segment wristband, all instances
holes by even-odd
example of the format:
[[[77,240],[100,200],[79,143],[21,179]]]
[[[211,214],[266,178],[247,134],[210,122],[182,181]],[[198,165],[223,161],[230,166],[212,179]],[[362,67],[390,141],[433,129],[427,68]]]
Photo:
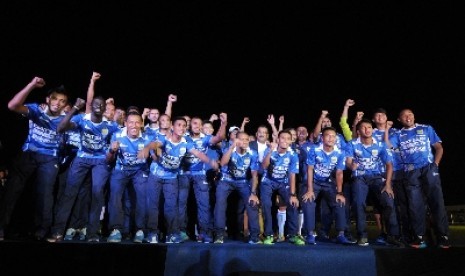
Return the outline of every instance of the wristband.
[[[337,195],[344,195],[343,192],[337,192]]]
[[[290,196],[292,197],[296,197],[297,196],[296,193],[291,193]]]
[[[75,108],[77,110],[81,109],[75,105],[72,107]]]
[[[256,195],[256,193],[257,192],[253,191],[252,190],[251,195]]]

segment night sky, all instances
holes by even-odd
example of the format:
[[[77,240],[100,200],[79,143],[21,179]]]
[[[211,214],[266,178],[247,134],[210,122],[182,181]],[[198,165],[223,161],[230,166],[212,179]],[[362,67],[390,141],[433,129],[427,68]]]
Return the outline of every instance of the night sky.
[[[211,113],[228,112],[230,125],[240,125],[245,115],[252,120],[245,130],[254,134],[258,125],[266,122],[267,114],[285,115],[285,127],[307,126],[311,131],[323,109],[329,110],[333,124],[337,125],[345,100],[352,97],[356,102],[349,115],[350,123],[358,110],[364,111],[368,118],[377,106],[388,110],[389,119],[396,121],[398,111],[407,107],[413,109],[418,123],[431,124],[442,139],[445,152],[440,168],[447,205],[465,204],[465,186],[460,172],[465,166],[461,137],[463,122],[463,100],[459,100],[464,91],[465,61],[464,17],[459,8],[443,3],[391,6],[379,4],[305,4],[301,2],[273,5],[263,2],[220,1],[207,5],[201,1],[156,3],[141,5],[128,1],[112,1],[104,3],[86,3],[82,1],[53,1],[27,4],[20,1],[0,6],[1,59],[0,84],[1,119],[4,129],[0,135],[7,158],[18,152],[26,135],[27,121],[7,109],[7,102],[35,76],[43,77],[47,83],[46,89],[33,91],[27,102],[43,101],[48,88],[62,84],[72,93],[72,102],[77,97],[84,98],[89,80],[94,70],[103,74],[96,87],[96,94],[115,98],[117,106],[157,107],[163,112],[168,94],[173,93],[179,95],[173,109],[174,115],[197,115],[207,119]]]

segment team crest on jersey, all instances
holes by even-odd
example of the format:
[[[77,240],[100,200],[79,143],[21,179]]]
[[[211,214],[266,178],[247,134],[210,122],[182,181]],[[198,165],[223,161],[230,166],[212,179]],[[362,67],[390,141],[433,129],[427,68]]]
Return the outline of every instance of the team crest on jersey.
[[[180,155],[184,155],[186,153],[186,149],[187,148],[183,147],[181,148],[180,149]]]
[[[421,135],[424,134],[423,129],[418,129],[416,132],[416,133]]]
[[[143,143],[139,143],[138,146],[138,150],[142,150],[144,148],[144,144]]]
[[[372,155],[374,156],[378,156],[379,153],[378,150],[372,150]]]
[[[283,164],[287,165],[288,163],[289,165],[290,161],[289,157],[287,157],[283,159]]]
[[[250,158],[245,158],[244,160],[244,164],[248,166],[249,164],[250,166]]]
[[[196,146],[197,148],[201,147],[203,143],[202,144],[202,140],[197,140],[196,142],[195,140]]]
[[[101,131],[102,135],[104,135],[104,136],[108,135],[108,131],[109,132],[107,128],[103,128]]]
[[[337,157],[336,156],[332,156],[331,159],[331,163],[337,163]]]

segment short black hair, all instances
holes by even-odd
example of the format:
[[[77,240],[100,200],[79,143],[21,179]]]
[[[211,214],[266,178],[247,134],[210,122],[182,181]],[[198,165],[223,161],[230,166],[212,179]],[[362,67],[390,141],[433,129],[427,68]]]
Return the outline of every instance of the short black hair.
[[[48,98],[52,93],[56,93],[65,95],[68,99],[69,97],[69,95],[67,91],[64,86],[65,85],[59,85],[59,86],[52,88],[48,90],[47,94]]]
[[[387,113],[386,109],[380,107],[373,110],[373,116],[377,113],[382,113],[387,114]]]
[[[336,128],[335,128],[331,126],[332,127],[326,127],[322,129],[321,133],[323,134],[327,131],[334,131],[336,134],[337,132]]]
[[[139,109],[137,106],[130,106],[126,109],[126,113],[129,114],[131,112],[136,112],[140,114],[140,110]]]
[[[362,123],[366,123],[371,125],[372,126],[373,126],[373,122],[370,120],[366,118],[362,118],[356,125],[356,130],[360,130],[359,129]]]

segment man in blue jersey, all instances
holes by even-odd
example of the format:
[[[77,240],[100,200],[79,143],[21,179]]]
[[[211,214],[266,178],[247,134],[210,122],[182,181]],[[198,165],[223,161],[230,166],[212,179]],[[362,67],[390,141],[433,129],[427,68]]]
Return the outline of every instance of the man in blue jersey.
[[[290,237],[289,241],[297,245],[305,245],[305,241],[297,234],[297,225],[299,201],[297,197],[296,182],[296,175],[299,171],[299,162],[297,153],[291,149],[292,136],[290,132],[283,130],[278,133],[276,142],[271,143],[265,154],[262,165],[265,171],[260,187],[260,200],[262,203],[264,218],[264,233],[265,237],[264,244],[273,244],[274,240],[273,236],[272,219],[272,201],[273,195],[276,191],[285,201],[287,206],[286,211],[286,220],[288,232]]]
[[[178,206],[178,220],[181,238],[185,241],[189,239],[187,234],[188,216],[187,208],[189,195],[192,187],[194,192],[197,208],[198,235],[197,242],[211,243],[213,240],[212,234],[213,230],[212,212],[210,202],[210,187],[206,177],[205,163],[190,153],[186,153],[181,164],[181,170],[178,179],[179,183]],[[221,122],[220,127],[216,135],[206,135],[201,132],[202,124],[202,119],[195,116],[191,118],[190,125],[189,136],[186,136],[186,140],[194,145],[195,149],[207,155],[209,146],[215,145],[224,139],[226,130],[227,120],[227,113],[220,113],[219,117]]]
[[[343,171],[345,168],[345,152],[335,146],[337,137],[336,129],[332,127],[327,127],[322,130],[321,136],[322,140],[321,143],[311,146],[306,160],[307,166],[307,185],[302,187],[302,208],[304,216],[304,227],[307,233],[306,240],[307,244],[315,244],[315,230],[316,218],[315,209],[316,205],[315,200],[320,193],[325,199],[336,219],[336,230],[338,231],[337,242],[343,244],[353,244],[344,236],[344,231],[346,226],[345,207],[346,201],[343,192]]]
[[[210,163],[212,167],[217,168],[217,162],[208,158],[204,153],[196,149],[192,142],[187,142],[185,135],[187,127],[187,123],[184,117],[178,117],[173,120],[172,129],[172,133],[166,136],[159,136],[159,140],[149,143],[143,150],[139,151],[138,158],[147,158],[151,154],[154,161],[151,165],[147,188],[147,227],[149,232],[147,240],[151,243],[159,243],[159,230],[158,228],[160,195],[163,191],[164,201],[164,205],[163,210],[166,223],[166,243],[179,243],[183,241],[179,234],[178,213],[178,177],[183,159],[188,152],[205,163]]]
[[[62,86],[50,90],[46,98],[46,105],[45,109],[41,109],[38,103],[23,104],[31,92],[35,89],[44,87],[46,83],[41,77],[34,77],[31,82],[27,85],[12,98],[8,104],[8,108],[12,111],[21,114],[29,120],[29,132],[26,140],[19,155],[12,166],[9,179],[6,185],[3,198],[0,202],[0,240],[4,240],[4,230],[10,222],[13,211],[17,201],[23,191],[28,180],[31,175],[36,171],[35,189],[37,196],[35,204],[34,229],[34,234],[35,238],[40,240],[44,238],[48,233],[53,220],[54,188],[59,168],[59,153],[61,145],[61,135],[58,134],[57,129],[59,123],[64,117],[64,109],[68,101],[68,94]]]
[[[424,124],[415,123],[415,116],[411,109],[403,109],[399,114],[398,119],[403,126],[403,128],[390,138],[393,147],[398,149],[402,158],[406,180],[406,191],[408,200],[410,216],[412,228],[416,236],[410,244],[413,248],[423,248],[428,247],[424,238],[426,227],[426,206],[432,215],[435,226],[437,238],[437,245],[442,248],[450,248],[450,243],[448,237],[449,228],[447,215],[444,202],[440,176],[439,171],[439,165],[442,159],[443,152],[442,142],[432,126]]]
[[[222,175],[216,188],[216,198],[214,215],[215,235],[215,243],[223,243],[226,224],[226,212],[229,194],[234,191],[238,192],[241,199],[241,203],[245,205],[245,210],[247,211],[248,223],[248,227],[250,231],[250,238],[249,243],[252,244],[262,243],[259,239],[259,223],[258,216],[259,200],[257,196],[258,179],[257,175],[258,167],[258,153],[249,148],[249,135],[244,132],[238,132],[234,141],[230,146],[223,154],[221,161],[221,171]]]
[[[125,214],[123,204],[125,190],[131,185],[134,191],[135,199],[135,212],[134,219],[136,231],[133,241],[139,243],[143,241],[145,237],[144,230],[146,226],[145,220],[146,216],[146,189],[149,171],[147,159],[139,159],[137,156],[138,152],[146,146],[150,141],[147,137],[142,135],[143,122],[140,114],[133,112],[128,114],[125,124],[127,126],[119,132],[113,134],[110,147],[107,156],[109,163],[116,159],[115,166],[110,177],[110,193],[108,205],[109,215],[109,229],[112,230],[107,240],[109,242],[121,242],[124,225]]]
[[[372,136],[373,132],[372,122],[367,119],[362,119],[356,126],[358,138],[351,140],[348,144],[346,150],[347,158],[346,160],[347,166],[352,172],[352,184],[353,206],[356,219],[356,226],[358,238],[358,245],[363,246],[369,245],[366,224],[366,215],[365,211],[367,195],[371,194],[382,210],[382,217],[387,230],[388,236],[387,241],[394,243],[399,234],[399,229],[396,216],[394,204],[394,195],[391,182],[392,176],[392,155],[387,149],[385,143],[377,140]],[[381,166],[386,166],[386,172],[384,176],[383,175]]]
[[[81,135],[81,145],[73,162],[71,165],[65,189],[62,195],[57,201],[54,224],[52,227],[52,233],[46,240],[50,242],[58,242],[63,240],[63,234],[69,217],[80,188],[83,183],[87,173],[91,172],[92,176],[91,199],[87,229],[87,241],[92,242],[99,242],[100,218],[101,210],[105,203],[105,195],[104,191],[105,185],[110,175],[111,167],[106,159],[106,154],[108,150],[110,139],[113,133],[119,131],[119,127],[115,122],[107,120],[103,115],[106,103],[102,97],[94,97],[91,106],[92,111],[88,114],[72,115],[85,105],[84,99],[78,98],[70,113],[67,114],[58,127],[58,132],[64,132],[71,129],[78,129]]]

